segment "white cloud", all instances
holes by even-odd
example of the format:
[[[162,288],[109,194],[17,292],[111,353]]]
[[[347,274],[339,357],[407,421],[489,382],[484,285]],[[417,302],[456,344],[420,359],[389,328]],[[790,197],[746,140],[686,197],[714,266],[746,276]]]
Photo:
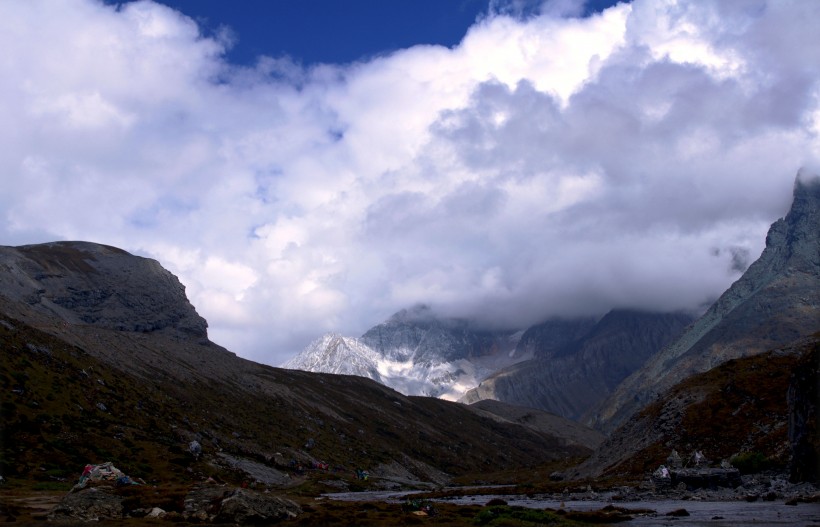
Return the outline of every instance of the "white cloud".
[[[474,26],[455,49],[423,45],[347,66],[322,65],[304,69],[282,58],[262,58],[255,69],[225,63],[227,37],[205,38],[191,19],[148,0],[114,7],[93,0],[35,1],[0,2],[0,117],[5,125],[0,132],[0,233],[11,245],[65,238],[99,241],[156,258],[181,278],[193,303],[209,321],[211,337],[243,356],[279,364],[326,330],[355,336],[410,303],[427,302],[448,313],[503,324],[532,323],[552,314],[600,312],[615,306],[697,310],[737,278],[737,254],[759,255],[768,224],[786,211],[798,167],[818,166],[820,107],[820,41],[815,26],[820,4],[813,2],[635,0],[589,18],[573,18],[582,2],[535,3],[507,2]]]

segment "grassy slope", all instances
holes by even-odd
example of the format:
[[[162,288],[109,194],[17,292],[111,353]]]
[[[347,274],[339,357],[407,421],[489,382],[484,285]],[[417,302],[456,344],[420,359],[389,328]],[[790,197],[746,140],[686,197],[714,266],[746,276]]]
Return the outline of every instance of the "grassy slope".
[[[123,372],[76,346],[13,319],[0,317],[0,387],[2,399],[3,440],[0,467],[2,474],[28,484],[39,480],[41,488],[62,478],[72,482],[85,464],[109,461],[133,477],[167,483],[191,481],[210,475],[238,482],[242,475],[215,468],[209,463],[220,450],[272,466],[283,459],[309,463],[311,459],[322,460],[339,469],[330,476],[349,479],[357,467],[368,469],[396,461],[413,470],[414,464],[455,475],[477,472],[520,469],[589,452],[515,425],[503,425],[478,416],[458,404],[427,398],[405,397],[376,383],[357,378],[295,372],[260,366],[252,371],[262,387],[258,393],[237,389],[235,385],[192,378],[186,382],[160,376],[153,380]],[[198,432],[205,460],[194,461],[185,448]],[[304,448],[310,438],[315,446]]]
[[[26,481],[39,481],[41,488],[62,480],[74,482],[85,464],[113,460],[120,469],[133,476],[151,480],[175,481],[182,478],[188,463],[182,448],[183,442],[175,433],[173,424],[183,421],[183,404],[171,397],[113,369],[77,347],[70,346],[58,339],[13,320],[3,319],[0,328],[2,359],[0,363],[0,388],[2,392],[2,455],[0,469],[5,476]]]

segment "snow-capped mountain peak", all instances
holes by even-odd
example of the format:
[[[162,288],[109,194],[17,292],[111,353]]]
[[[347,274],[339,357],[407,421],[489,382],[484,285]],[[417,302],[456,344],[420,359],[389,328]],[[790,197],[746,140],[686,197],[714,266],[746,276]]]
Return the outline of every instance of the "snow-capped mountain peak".
[[[329,333],[315,340],[296,356],[283,364],[284,368],[327,373],[363,376],[382,382],[377,366],[380,357],[369,347],[355,338],[347,337],[334,333]]]
[[[528,358],[514,352],[522,332],[484,332],[471,330],[466,322],[455,319],[438,319],[426,307],[401,311],[385,322],[371,329],[360,338],[346,337],[336,334],[327,334],[313,342],[294,358],[283,364],[284,368],[339,374],[347,374],[367,377],[382,383],[406,395],[421,395],[457,400],[496,370]]]

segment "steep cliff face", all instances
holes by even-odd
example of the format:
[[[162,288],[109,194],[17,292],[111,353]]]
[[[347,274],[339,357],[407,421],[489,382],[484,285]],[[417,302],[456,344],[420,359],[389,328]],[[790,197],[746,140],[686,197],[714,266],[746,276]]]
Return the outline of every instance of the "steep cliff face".
[[[659,314],[617,310],[607,314],[579,339],[541,354],[538,358],[517,364],[493,375],[465,395],[462,402],[471,403],[484,399],[493,399],[517,405],[542,409],[572,419],[579,419],[592,407],[604,399],[621,381],[638,368],[655,352],[678,335],[691,320],[689,316],[681,314]],[[560,328],[562,335],[582,333],[583,321],[570,328],[565,325]],[[538,344],[530,342],[534,347],[539,348]],[[543,332],[545,339],[549,333]]]
[[[56,316],[69,324],[81,324],[129,332],[176,331],[189,336],[207,338],[207,324],[186,298],[184,287],[177,278],[154,260],[138,257],[116,248],[85,242],[55,242],[46,244],[17,247],[0,247],[0,289],[7,298],[26,304],[39,313]]]
[[[611,396],[588,416],[586,423],[603,430],[613,430],[639,409],[653,400],[660,393],[689,376],[706,371],[730,359],[757,354],[820,330],[820,182],[820,178],[800,174],[796,180],[792,207],[786,216],[772,225],[767,236],[766,247],[758,260],[693,324],[676,340],[670,344],[624,381]]]

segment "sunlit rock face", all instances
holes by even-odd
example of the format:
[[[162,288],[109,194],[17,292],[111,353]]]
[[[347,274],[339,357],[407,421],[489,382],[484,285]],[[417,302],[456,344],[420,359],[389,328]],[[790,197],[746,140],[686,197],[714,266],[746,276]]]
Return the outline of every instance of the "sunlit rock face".
[[[623,382],[604,403],[589,416],[587,423],[603,430],[613,430],[659,394],[689,376],[706,371],[728,360],[760,353],[791,342],[820,330],[820,180],[819,176],[800,172],[795,180],[793,203],[786,216],[772,224],[767,235],[766,246],[762,254],[730,288],[693,324],[676,340],[650,359],[646,364]]]

